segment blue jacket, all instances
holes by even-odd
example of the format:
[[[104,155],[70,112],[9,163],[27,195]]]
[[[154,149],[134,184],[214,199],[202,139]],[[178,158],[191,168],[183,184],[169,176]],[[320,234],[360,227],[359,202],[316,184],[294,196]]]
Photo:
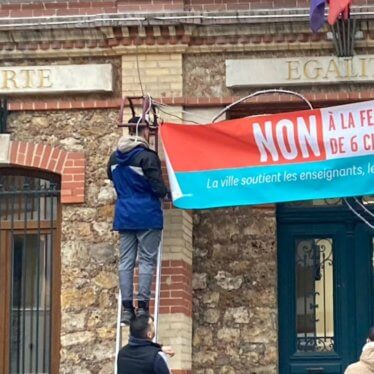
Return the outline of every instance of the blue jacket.
[[[111,156],[109,161],[107,170],[109,179],[113,181],[115,189],[117,193],[117,200],[115,206],[115,213],[113,225],[113,229],[117,231],[130,230],[163,229],[163,217],[160,199],[166,196],[168,192],[162,178],[161,163],[157,153],[141,145],[140,145],[124,153],[117,150]]]
[[[118,374],[171,374],[165,355],[162,351],[160,345],[144,339],[138,339],[130,336],[128,344],[119,351],[117,362]]]

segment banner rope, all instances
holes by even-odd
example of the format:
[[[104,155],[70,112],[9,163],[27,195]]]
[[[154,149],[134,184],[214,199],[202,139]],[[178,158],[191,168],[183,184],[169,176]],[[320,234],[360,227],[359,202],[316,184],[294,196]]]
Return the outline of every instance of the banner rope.
[[[304,101],[309,107],[309,109],[313,110],[314,109],[312,105],[309,100],[304,97],[303,95],[296,92],[290,90],[278,89],[266,89],[268,90],[263,90],[257,91],[238,100],[230,104],[223,109],[216,115],[212,118],[212,123],[213,123],[223,114],[234,106],[241,103],[242,102],[259,95],[272,93],[285,94],[293,95],[298,97]]]

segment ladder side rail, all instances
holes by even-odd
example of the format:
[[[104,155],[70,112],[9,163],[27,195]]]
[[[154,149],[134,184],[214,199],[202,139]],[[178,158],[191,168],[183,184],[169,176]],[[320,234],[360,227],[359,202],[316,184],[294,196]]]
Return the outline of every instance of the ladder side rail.
[[[157,261],[156,285],[155,294],[154,315],[155,335],[153,341],[157,343],[158,335],[159,313],[160,302],[161,282],[162,263],[163,241],[163,230],[161,233],[161,238],[158,250]]]
[[[122,312],[121,291],[119,288],[118,297],[118,301],[117,318],[116,339],[115,355],[114,370],[114,374],[117,374],[118,371],[117,362],[119,352],[122,347],[122,331],[121,320]]]

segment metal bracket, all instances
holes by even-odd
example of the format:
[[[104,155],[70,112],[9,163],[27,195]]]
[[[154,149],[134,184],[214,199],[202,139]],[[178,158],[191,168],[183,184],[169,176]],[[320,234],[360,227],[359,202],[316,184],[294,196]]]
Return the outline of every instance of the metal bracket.
[[[336,53],[337,57],[349,57],[353,56],[354,52],[354,46],[356,38],[356,26],[357,22],[356,19],[350,19],[352,18],[346,20],[341,18],[342,19],[338,19],[336,23],[330,27],[332,38]]]
[[[159,128],[158,118],[156,110],[156,105],[152,102],[152,98],[148,95],[146,96],[127,96],[122,99],[119,115],[119,120],[118,127],[121,128],[148,127],[150,136],[154,137],[155,152],[158,152],[158,126]],[[136,118],[136,113],[135,106],[137,102],[140,107],[140,102],[142,102],[142,113],[140,117],[140,121],[137,123],[124,123],[123,120],[124,111],[126,106],[127,101],[131,112],[131,116]],[[150,115],[154,116],[151,120]]]

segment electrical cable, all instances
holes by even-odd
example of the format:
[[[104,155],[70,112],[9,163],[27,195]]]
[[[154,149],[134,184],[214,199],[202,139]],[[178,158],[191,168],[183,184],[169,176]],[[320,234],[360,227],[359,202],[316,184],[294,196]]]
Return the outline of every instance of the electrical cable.
[[[354,199],[359,206],[367,213],[372,217],[374,218],[374,213],[373,213],[368,209],[366,208],[364,204],[362,204],[360,200],[355,197]]]
[[[138,43],[134,43],[136,44],[136,61],[138,77],[140,88],[141,88],[142,96],[144,96],[144,92],[142,83],[141,78],[139,63]],[[139,28],[141,28],[143,26],[140,20],[139,21]]]
[[[211,122],[213,123],[223,114],[228,110],[234,106],[246,100],[259,95],[271,93],[275,93],[288,94],[296,96],[302,99],[309,107],[312,111],[314,109],[312,105],[309,100],[306,99],[303,95],[296,92],[290,90],[280,89],[266,89],[268,90],[263,90],[257,91],[242,98],[228,105],[223,109],[215,116],[213,117]]]
[[[158,102],[159,101],[154,100],[153,101],[157,106],[169,108],[171,110],[176,110],[179,112],[180,112],[199,118],[205,122],[203,123],[197,123],[195,122],[193,123],[200,124],[209,123],[211,122],[211,118],[207,116],[206,117],[196,113],[184,110],[185,109],[175,109],[175,107],[173,106]],[[193,122],[185,119],[182,121]]]
[[[136,124],[136,140],[138,137],[138,129],[139,125],[143,118],[146,122],[147,121],[150,119],[146,116],[148,116],[152,107],[152,99],[149,93],[146,94],[146,95],[148,99],[148,107],[147,109],[143,111],[142,116],[140,116]],[[139,77],[140,79],[140,76]]]
[[[161,108],[162,107],[156,106],[159,110],[165,114],[169,115],[169,116],[177,118],[183,122],[189,122],[193,123],[197,125],[201,125],[201,124],[195,121],[190,120],[186,120],[179,116],[175,114],[170,113]]]
[[[138,77],[140,88],[141,88],[142,96],[144,96],[144,92],[142,83],[140,75],[139,61],[138,50],[138,45],[136,45],[136,61]]]
[[[346,204],[353,213],[359,218],[369,227],[374,230],[374,225],[373,225],[368,221],[353,208],[350,204],[346,198],[343,199]]]

